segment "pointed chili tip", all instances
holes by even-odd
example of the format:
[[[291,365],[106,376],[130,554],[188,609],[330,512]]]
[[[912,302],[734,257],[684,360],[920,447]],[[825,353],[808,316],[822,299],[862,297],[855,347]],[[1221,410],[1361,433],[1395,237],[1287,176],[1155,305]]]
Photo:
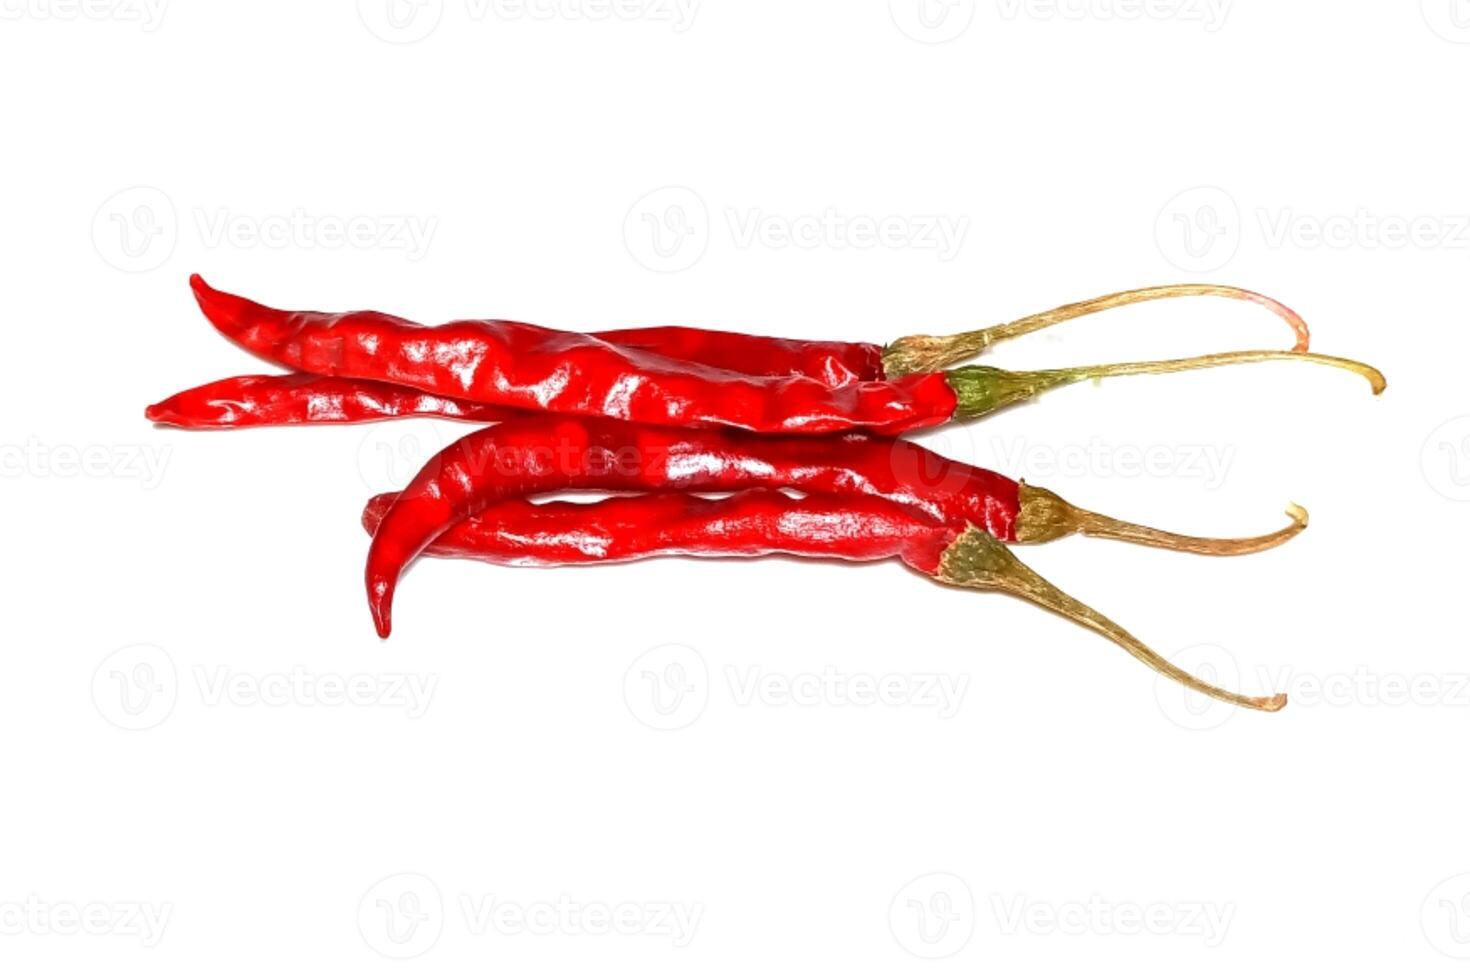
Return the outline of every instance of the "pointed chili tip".
[[[209,322],[222,333],[238,342],[240,338],[252,324],[252,318],[248,315],[252,309],[258,309],[257,305],[246,299],[213,288],[198,273],[190,275],[190,284],[199,308]]]
[[[376,630],[380,638],[387,639],[391,632],[392,624],[391,608],[394,588],[393,582],[385,578],[370,576],[368,580],[369,603]]]
[[[1268,697],[1259,699],[1258,705],[1253,705],[1263,711],[1273,713],[1281,710],[1288,704],[1288,696],[1284,693],[1279,693]]]
[[[148,421],[160,424],[176,424],[177,413],[172,404],[173,399],[171,398],[149,406],[145,410],[145,417]]]

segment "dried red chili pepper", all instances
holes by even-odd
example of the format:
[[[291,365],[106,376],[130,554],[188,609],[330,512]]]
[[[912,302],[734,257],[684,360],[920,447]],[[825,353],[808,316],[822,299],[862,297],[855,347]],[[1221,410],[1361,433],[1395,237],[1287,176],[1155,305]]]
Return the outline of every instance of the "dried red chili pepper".
[[[940,373],[910,374],[891,381],[864,381],[833,387],[808,376],[755,377],[614,345],[595,337],[507,321],[458,321],[429,329],[383,313],[286,313],[211,289],[197,275],[192,281],[202,309],[216,327],[248,349],[295,370],[395,383],[445,396],[514,408],[613,418],[658,425],[730,427],[771,433],[821,433],[854,429],[896,433],[989,414],[1053,388],[1100,377],[1173,372],[1218,365],[1294,358],[1347,369],[1367,377],[1378,391],[1383,379],[1371,366],[1303,352],[1245,351],[1194,358],[1012,373],[988,366],[971,366]]]
[[[955,529],[976,525],[999,540],[1039,544],[1076,532],[1172,549],[1212,554],[1239,554],[1279,545],[1305,527],[1305,513],[1293,512],[1293,525],[1272,534],[1248,539],[1210,539],[1177,535],[1101,516],[1070,505],[1049,491],[1021,484],[991,471],[948,460],[909,441],[855,434],[830,439],[774,438],[735,432],[659,428],[600,419],[542,416],[528,417],[472,433],[445,448],[425,465],[388,511],[370,546],[366,574],[369,601],[380,636],[390,633],[392,596],[402,570],[429,544],[454,525],[500,499],[567,490],[733,491],[757,487],[879,497]]]
[[[617,329],[589,334],[614,345],[742,374],[771,377],[804,376],[835,386],[853,382],[887,380],[915,373],[931,373],[975,357],[997,343],[1019,337],[1071,320],[1129,305],[1172,298],[1211,297],[1248,301],[1262,306],[1288,323],[1295,336],[1294,352],[1307,352],[1311,336],[1304,320],[1292,309],[1263,294],[1235,287],[1206,284],[1180,284],[1123,291],[1073,303],[997,325],[950,335],[910,335],[883,346],[861,342],[798,340],[675,326]],[[215,323],[212,310],[227,322],[246,316],[267,321],[295,315],[212,289],[196,274],[189,280],[206,315]],[[217,324],[221,330],[259,355],[272,360],[270,345],[252,346],[252,336]]]
[[[1221,689],[1174,666],[1105,616],[1057,589],[1021,562],[992,535],[978,527],[956,528],[879,497],[812,495],[797,499],[772,490],[750,490],[715,500],[674,492],[610,498],[593,503],[500,501],[450,529],[430,546],[430,554],[477,559],[503,564],[543,566],[628,561],[661,556],[753,556],[779,554],[858,561],[896,558],[942,583],[1016,595],[1055,612],[1110,639],[1156,671],[1221,701],[1272,712],[1286,705],[1286,696],[1249,697]],[[372,501],[362,517],[365,528],[374,533],[391,506],[391,497]]]
[[[300,372],[284,375],[250,375],[226,378],[178,393],[146,408],[146,418],[156,423],[185,428],[238,428],[273,425],[350,423],[416,416],[430,416],[481,422],[501,421],[523,415],[515,410],[452,399],[401,386],[357,379],[329,378]]]

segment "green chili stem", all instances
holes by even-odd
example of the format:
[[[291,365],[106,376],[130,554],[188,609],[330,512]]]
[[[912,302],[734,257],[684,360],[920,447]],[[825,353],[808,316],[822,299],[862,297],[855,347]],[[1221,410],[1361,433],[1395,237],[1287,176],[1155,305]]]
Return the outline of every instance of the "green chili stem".
[[[1169,532],[1098,514],[1070,504],[1054,493],[1043,488],[1022,484],[1019,493],[1020,506],[1016,522],[1016,542],[1025,544],[1042,543],[1077,533],[1086,536],[1127,542],[1176,551],[1215,556],[1232,556],[1250,554],[1276,547],[1292,539],[1308,526],[1308,511],[1293,503],[1286,509],[1292,524],[1269,534],[1242,538],[1221,538],[1199,537]]]
[[[973,358],[999,342],[1019,337],[1074,319],[1127,305],[1169,298],[1211,296],[1254,302],[1270,310],[1291,326],[1296,336],[1295,351],[1306,352],[1310,335],[1306,323],[1297,313],[1278,301],[1259,293],[1235,287],[1205,284],[1182,284],[1151,287],[1115,293],[1063,306],[1006,323],[951,335],[912,335],[901,338],[886,346],[882,356],[886,377],[891,379],[914,373],[931,373]]]
[[[1230,704],[1268,712],[1279,711],[1288,702],[1285,694],[1256,697],[1242,695],[1214,686],[1166,660],[1121,627],[1097,611],[1064,593],[1017,559],[1003,544],[981,529],[971,526],[952,543],[942,555],[935,577],[947,584],[971,588],[999,591],[1025,599],[1105,637],[1154,670],[1200,693]]]
[[[956,419],[976,418],[1033,398],[1046,391],[1083,381],[1120,376],[1176,373],[1220,366],[1271,361],[1298,361],[1323,365],[1353,372],[1368,380],[1375,395],[1386,388],[1386,379],[1375,367],[1352,360],[1307,352],[1254,350],[1222,353],[1170,360],[1133,362],[1031,371],[1007,371],[987,366],[975,365],[953,369],[945,373],[957,396]]]

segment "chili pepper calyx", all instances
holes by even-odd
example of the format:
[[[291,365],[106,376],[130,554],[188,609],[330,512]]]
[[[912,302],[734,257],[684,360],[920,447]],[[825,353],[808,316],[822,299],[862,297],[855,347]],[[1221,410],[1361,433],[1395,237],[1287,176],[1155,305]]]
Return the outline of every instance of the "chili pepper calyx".
[[[1004,592],[1024,599],[1049,610],[1112,641],[1149,667],[1191,689],[1230,704],[1270,712],[1279,711],[1288,702],[1285,694],[1256,697],[1242,695],[1214,686],[1169,662],[1108,618],[1060,590],[1017,559],[1005,545],[983,530],[971,525],[952,542],[941,555],[935,577],[946,584],[963,587]]]
[[[1063,322],[1122,306],[1168,298],[1208,296],[1250,301],[1264,307],[1283,319],[1293,329],[1296,339],[1293,351],[1308,351],[1310,335],[1306,322],[1293,310],[1268,296],[1236,287],[1206,284],[1180,284],[1130,290],[1070,304],[1013,321],[971,331],[949,335],[920,334],[902,337],[888,345],[881,351],[885,377],[893,379],[909,374],[936,372],[976,356],[997,343],[1035,332]]]
[[[895,379],[912,374],[932,373],[980,354],[993,344],[988,328],[971,332],[952,335],[933,335],[921,334],[902,337],[885,346],[881,356],[885,378]]]
[[[955,419],[964,420],[978,418],[1031,399],[1052,388],[1071,383],[1068,379],[1057,377],[1054,372],[1040,371],[1008,371],[984,365],[972,365],[947,371],[944,376],[956,395]]]
[[[1083,381],[1109,377],[1177,373],[1222,366],[1273,361],[1296,361],[1327,366],[1349,371],[1367,379],[1375,396],[1387,388],[1383,374],[1370,365],[1349,359],[1313,353],[1290,351],[1253,350],[1220,353],[1188,358],[1140,362],[1125,362],[1067,368],[1012,372],[986,366],[968,366],[947,371],[944,376],[957,396],[954,418],[962,420],[977,418],[1030,399],[1045,391]]]
[[[1274,548],[1289,541],[1308,526],[1307,510],[1294,503],[1289,505],[1286,512],[1292,523],[1280,530],[1259,536],[1240,538],[1212,538],[1178,534],[1124,521],[1089,511],[1071,504],[1051,491],[1022,482],[1018,492],[1019,507],[1015,527],[1015,538],[1018,543],[1029,544],[1044,543],[1076,533],[1086,536],[1127,542],[1176,551],[1217,556],[1245,555]]]

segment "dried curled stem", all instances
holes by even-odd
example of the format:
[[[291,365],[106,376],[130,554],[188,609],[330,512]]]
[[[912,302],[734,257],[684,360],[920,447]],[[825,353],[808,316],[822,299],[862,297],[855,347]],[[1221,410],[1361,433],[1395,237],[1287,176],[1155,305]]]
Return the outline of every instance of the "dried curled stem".
[[[1177,373],[1222,366],[1273,361],[1296,361],[1322,365],[1349,371],[1367,379],[1375,395],[1386,389],[1386,380],[1379,370],[1362,362],[1320,354],[1289,351],[1253,350],[1219,353],[1195,357],[1154,361],[1131,362],[1029,371],[1009,371],[982,365],[967,366],[946,371],[946,378],[958,397],[954,417],[961,420],[976,418],[1033,398],[1046,391],[1083,381],[1110,377]]]
[[[1310,335],[1305,321],[1289,307],[1265,295],[1236,287],[1204,284],[1181,284],[1124,291],[1066,305],[1006,323],[951,335],[913,335],[900,338],[885,348],[882,357],[886,378],[896,378],[909,374],[934,372],[975,357],[997,343],[1035,332],[1063,322],[1123,306],[1166,298],[1213,296],[1254,302],[1272,311],[1292,327],[1296,337],[1294,352],[1308,351]]]
[[[1291,524],[1272,533],[1244,538],[1222,538],[1200,537],[1169,532],[1101,515],[1072,505],[1054,493],[1043,488],[1022,484],[1019,493],[1020,506],[1016,524],[1017,543],[1043,543],[1077,533],[1087,536],[1134,543],[1168,550],[1215,556],[1234,556],[1254,553],[1274,548],[1292,539],[1307,527],[1309,518],[1305,509],[1293,503],[1286,508]]]
[[[935,577],[944,583],[963,587],[998,591],[1017,596],[1056,613],[1109,639],[1149,667],[1195,691],[1226,703],[1267,712],[1279,711],[1288,702],[1285,694],[1253,697],[1231,692],[1208,683],[1171,663],[1105,616],[1061,591],[1017,559],[1003,544],[981,529],[971,526],[954,541],[942,554]]]

